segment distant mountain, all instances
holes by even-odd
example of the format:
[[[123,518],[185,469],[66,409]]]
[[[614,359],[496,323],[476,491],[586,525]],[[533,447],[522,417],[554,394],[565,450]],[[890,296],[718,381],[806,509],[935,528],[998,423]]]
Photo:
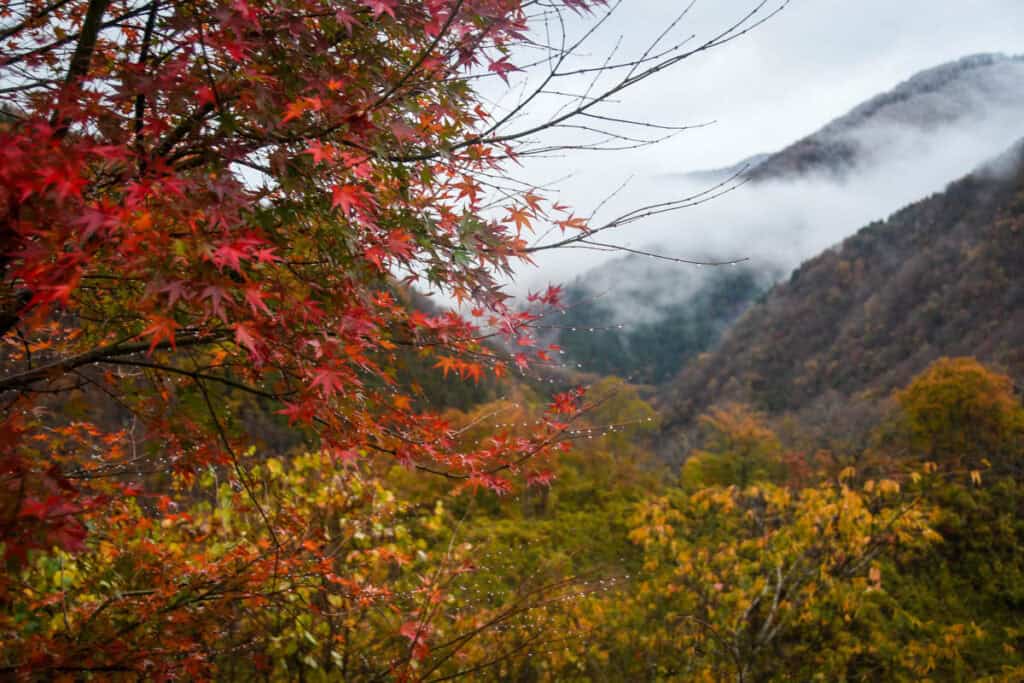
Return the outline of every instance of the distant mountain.
[[[666,390],[668,430],[682,429],[712,404],[736,399],[773,413],[805,410],[830,393],[844,397],[885,395],[941,356],[971,355],[1000,366],[1019,381],[1024,378],[1024,141],[1003,156],[937,194],[901,210],[887,220],[869,225],[836,247],[805,263],[749,310],[729,329],[715,349],[688,364]]]
[[[567,286],[567,299],[577,304],[570,325],[558,337],[572,360],[595,372],[612,372],[656,383],[670,379],[689,357],[711,347],[727,324],[798,263],[852,233],[859,226],[937,190],[1024,134],[1024,56],[974,55],[921,72],[887,92],[869,100],[810,135],[773,154],[754,156],[727,168],[661,177],[685,194],[717,184],[743,171],[748,185],[678,218],[695,226],[689,232],[668,224],[663,237],[645,247],[651,252],[692,257],[701,249],[715,257],[752,256],[746,267],[726,273],[634,256],[618,257],[586,272]],[[587,329],[588,338],[570,328]]]
[[[802,175],[827,173],[842,177],[859,166],[869,165],[896,151],[913,154],[922,142],[907,135],[908,130],[939,134],[942,128],[979,119],[1004,116],[1012,117],[1024,108],[1024,56],[1010,56],[999,54],[977,54],[920,72],[894,88],[863,103],[813,134],[803,138],[756,164],[746,176],[754,182]]]
[[[1011,56],[993,53],[972,55],[922,71],[888,91],[865,102],[811,134],[776,152],[756,154],[737,163],[721,168],[667,175],[667,177],[702,182],[719,182],[740,173],[753,182],[777,180],[810,174],[825,174],[841,177],[858,167],[876,163],[880,156],[893,154],[893,144],[911,154],[918,140],[906,145],[907,132],[933,133],[962,122],[995,117],[1011,118],[1024,107],[1024,55]]]

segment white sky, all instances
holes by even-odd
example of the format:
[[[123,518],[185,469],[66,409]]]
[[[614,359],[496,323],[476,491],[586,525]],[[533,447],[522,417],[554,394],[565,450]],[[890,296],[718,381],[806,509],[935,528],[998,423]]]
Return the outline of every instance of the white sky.
[[[655,186],[660,175],[727,166],[755,153],[773,152],[810,133],[865,100],[887,90],[921,70],[977,52],[1024,53],[1024,0],[792,0],[782,12],[743,38],[686,61],[630,89],[618,104],[603,106],[599,112],[672,125],[717,121],[710,127],[689,131],[656,147],[625,152],[577,152],[563,158],[529,162],[518,175],[536,184],[571,174],[561,185],[560,200],[585,213],[629,176],[635,177],[630,187]],[[613,19],[594,36],[577,66],[599,64],[619,39],[622,57],[635,56],[688,3],[677,0],[625,0]],[[755,0],[698,0],[674,35],[696,34],[695,43],[706,39],[753,8]],[[537,285],[542,280],[564,281],[601,259],[572,253],[544,257],[541,271],[520,273],[519,284]],[[741,201],[739,192],[718,201]],[[544,104],[532,114],[543,116]],[[649,191],[635,194],[651,200]]]
[[[793,0],[779,15],[741,39],[695,57],[631,90],[617,110],[672,124],[717,120],[715,126],[691,132],[652,149],[600,159],[595,154],[585,158],[585,164],[618,169],[629,167],[651,171],[675,172],[727,165],[754,153],[774,151],[807,134],[861,102],[896,85],[918,71],[977,52],[1024,53],[1024,0]],[[596,36],[589,52],[598,60],[622,35],[624,54],[635,53],[686,4],[677,0],[626,0],[612,22]],[[752,0],[698,0],[677,34],[695,33],[698,41],[742,15],[755,4]]]

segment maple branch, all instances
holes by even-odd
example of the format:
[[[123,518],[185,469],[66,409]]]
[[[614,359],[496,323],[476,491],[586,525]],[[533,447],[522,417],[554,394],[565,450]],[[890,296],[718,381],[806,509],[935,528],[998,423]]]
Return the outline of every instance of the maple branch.
[[[14,300],[10,303],[9,310],[4,311],[0,311],[0,338],[2,338],[21,321],[21,316],[20,311],[31,299],[31,293],[26,290],[22,290],[9,297]],[[0,268],[6,265],[8,259],[4,256],[0,256]],[[0,235],[6,237],[7,230],[4,230]]]
[[[67,104],[66,99],[69,93],[88,72],[92,58],[97,38],[102,27],[102,18],[110,4],[110,0],[91,0],[88,7],[77,45],[70,62],[66,76],[61,100],[54,113],[51,123],[55,125],[60,121],[54,136],[58,138],[65,136],[70,126],[70,119],[66,117],[61,122],[60,117],[61,109]]]
[[[76,368],[93,363],[107,360],[119,356],[124,356],[151,350],[162,350],[211,344],[228,338],[222,333],[175,340],[173,344],[169,339],[153,344],[142,342],[129,344],[118,342],[108,346],[102,347],[18,373],[0,379],[0,392],[26,388],[35,382],[45,379],[54,379]]]
[[[220,383],[224,385],[259,397],[277,401],[296,392],[292,391],[281,394],[268,392],[225,377],[209,374],[198,371],[192,371],[170,365],[146,361],[108,358],[98,361],[106,364],[146,368],[168,373],[181,375],[196,380],[202,380]]]
[[[47,668],[49,671],[58,672],[83,674],[92,673],[137,673],[137,669],[126,665],[122,665],[72,666],[65,665]],[[16,673],[24,670],[22,665],[17,666],[10,666],[0,667],[0,672],[12,673]]]
[[[159,146],[156,151],[155,156],[160,157],[166,157],[178,142],[184,139],[188,134],[196,125],[204,120],[206,116],[214,110],[214,104],[207,102],[201,106],[179,123],[177,127],[169,133],[167,137]]]
[[[778,7],[756,21],[751,22],[768,4],[770,0],[761,0],[741,18],[720,32],[693,49],[667,57],[638,72],[635,67],[621,80],[591,98],[587,93],[585,100],[573,109],[557,115],[542,123],[511,133],[497,134],[498,129],[513,118],[522,108],[522,104],[481,133],[454,144],[444,151],[434,150],[413,155],[388,157],[389,161],[404,163],[432,160],[445,154],[476,145],[493,145],[521,140],[535,134],[550,130],[571,119],[589,113],[595,106],[608,100],[619,93],[685,60],[733,41],[747,34],[778,14],[789,4],[790,0],[782,0]],[[519,156],[531,154],[529,150],[519,150]],[[545,85],[555,74],[550,74],[544,80]],[[566,149],[565,145],[558,145],[552,149]],[[536,93],[525,100],[529,102]],[[604,64],[597,69],[608,68]],[[645,62],[639,61],[637,66]]]
[[[709,202],[737,189],[747,182],[742,176],[748,167],[744,166],[727,178],[708,188],[681,198],[642,206],[630,210],[614,218],[595,228],[588,228],[577,234],[546,244],[535,244],[521,250],[526,254],[566,247],[582,243],[601,249],[631,251],[628,247],[598,242],[592,239],[596,234],[636,222],[649,217],[693,207]],[[637,254],[698,265],[724,265],[747,260],[746,258],[729,260],[722,262],[708,262],[671,258],[637,250]],[[607,202],[607,197],[599,206]]]
[[[26,17],[19,23],[11,26],[0,31],[0,42],[14,35],[27,28],[28,24],[43,18],[72,1],[73,0],[56,0]]]
[[[170,602],[162,607],[153,614],[141,619],[134,620],[119,629],[116,634],[118,638],[128,634],[146,623],[156,615],[170,613],[196,603],[225,597],[232,593],[245,595],[250,592],[240,589],[232,591],[230,582],[244,576],[246,572],[262,558],[258,556],[248,560],[236,569],[233,575],[224,577],[218,581],[211,581],[205,590],[196,594],[179,599],[182,594],[175,595]],[[147,588],[136,593],[129,591],[124,594],[133,597],[145,596]],[[189,586],[189,588],[199,588],[199,586]]]
[[[275,530],[257,497],[246,474],[245,473],[221,423],[202,379],[194,378],[194,381],[202,394],[204,401],[222,444],[230,457],[236,473],[248,496],[256,508],[266,527],[276,548],[276,553],[280,553],[281,545]],[[277,560],[275,558],[275,569]]]
[[[65,35],[55,41],[34,48],[23,53],[0,60],[0,67],[9,67],[37,56],[49,53],[82,37],[84,32],[80,31],[72,34]],[[150,5],[147,4],[124,13],[99,25],[98,31],[119,25],[124,20],[138,16],[148,11]]]
[[[750,257],[742,257],[728,260],[714,261],[695,260],[668,256],[643,250],[636,249],[622,245],[598,242],[584,239],[579,243],[590,245],[611,251],[619,251],[677,263],[704,266],[715,266],[736,265],[750,260]]]
[[[557,591],[575,587],[582,582],[579,576],[572,576],[562,580],[539,586],[523,593],[521,584],[517,591],[518,595],[515,603],[489,620],[470,630],[432,648],[435,652],[448,649],[447,653],[436,661],[431,667],[422,673],[421,678],[425,680],[440,681],[460,676],[492,665],[514,654],[519,648],[508,653],[506,657],[479,665],[470,670],[460,672],[452,676],[430,679],[426,679],[447,661],[458,653],[463,646],[487,630],[495,627],[515,617],[554,602],[558,599],[549,596],[558,595]],[[541,599],[532,602],[531,597],[540,595]],[[527,640],[524,645],[532,644],[532,640]]]
[[[159,7],[159,0],[152,3],[143,36],[142,45],[137,63],[140,67],[145,65],[149,57],[150,46],[154,30]],[[134,131],[136,138],[140,138],[143,125],[143,121],[145,110],[145,103],[146,99],[144,94],[140,92],[136,97],[135,106],[135,118]]]
[[[399,79],[395,84],[391,87],[367,108],[367,113],[374,110],[385,102],[402,87],[422,66],[448,33],[462,7],[464,0],[457,0],[448,18],[430,45],[421,53],[419,57]]]

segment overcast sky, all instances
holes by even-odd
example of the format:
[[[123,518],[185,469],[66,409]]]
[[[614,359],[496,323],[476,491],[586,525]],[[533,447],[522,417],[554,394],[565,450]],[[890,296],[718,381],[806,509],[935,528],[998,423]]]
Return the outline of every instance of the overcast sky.
[[[520,175],[533,183],[545,182],[572,173],[572,177],[560,183],[560,199],[586,214],[600,199],[631,175],[632,188],[657,186],[664,175],[725,166],[757,153],[773,152],[810,133],[865,100],[887,90],[921,70],[979,52],[1024,53],[1024,0],[792,0],[785,9],[759,28],[733,42],[694,57],[630,89],[617,104],[603,106],[600,112],[666,124],[692,124],[715,120],[715,125],[688,132],[651,148],[625,152],[575,153],[563,158],[529,162]],[[679,0],[624,0],[614,19],[593,37],[575,67],[599,64],[618,40],[620,57],[636,57],[687,3]],[[705,40],[749,11],[755,0],[698,0],[674,36],[695,35],[694,44]],[[541,272],[521,273],[517,280],[533,285],[544,279],[565,280],[596,261],[582,252],[558,253],[544,257]],[[550,101],[533,107],[533,115],[541,116],[556,105]],[[718,201],[743,201],[740,192]],[[648,201],[650,192],[635,192]],[[629,190],[620,203],[629,203]]]
[[[685,134],[654,149],[603,159],[591,155],[580,161],[581,167],[596,164],[620,169],[625,164],[647,170],[682,171],[726,165],[755,153],[773,151],[807,134],[866,99],[888,89],[920,70],[978,52],[1024,53],[1024,0],[793,0],[780,14],[741,39],[693,58],[629,91],[621,109],[671,123],[692,123],[715,120],[714,126]],[[625,40],[619,54],[635,53],[687,3],[677,0],[625,0],[612,22],[593,40],[589,53],[598,59],[620,37]],[[755,3],[750,0],[698,0],[676,35],[695,33],[699,41],[746,13]]]

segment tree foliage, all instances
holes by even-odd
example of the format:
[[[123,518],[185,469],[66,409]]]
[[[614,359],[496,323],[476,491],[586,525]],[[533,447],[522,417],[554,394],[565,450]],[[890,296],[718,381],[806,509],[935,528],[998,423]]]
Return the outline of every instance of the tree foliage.
[[[895,395],[910,431],[910,446],[929,459],[977,468],[997,462],[1004,467],[1014,455],[1019,455],[1024,433],[1024,413],[1013,391],[1013,384],[1008,376],[992,372],[974,358],[940,358]]]
[[[827,678],[857,680],[1014,676],[1022,670],[1019,456],[1023,412],[1009,380],[967,359],[942,360],[896,395],[905,442],[878,439],[869,472],[808,465],[841,459],[791,451],[765,416],[731,403],[704,416],[705,442],[678,473],[663,474],[650,452],[661,416],[634,386],[607,378],[547,395],[525,382],[498,383],[508,375],[551,364],[558,349],[538,343],[538,312],[512,306],[500,282],[537,250],[570,246],[614,248],[596,234],[687,203],[675,200],[595,225],[508,177],[506,167],[531,151],[552,151],[530,137],[545,130],[605,132],[572,120],[644,126],[590,111],[640,80],[744,33],[765,2],[728,30],[694,46],[653,44],[642,57],[593,68],[617,78],[536,126],[510,128],[555,80],[582,75],[565,61],[582,43],[541,46],[529,31],[536,22],[565,26],[563,11],[584,13],[603,3],[572,0],[540,5],[517,0],[61,1],[0,2],[0,98],[0,411],[0,678],[248,678],[328,680],[658,680]],[[511,111],[488,110],[479,83],[508,87],[518,49],[540,47],[551,70]],[[408,289],[415,284],[443,292],[463,305],[466,315],[416,304]],[[456,379],[474,386],[440,407],[436,386]],[[535,308],[561,304],[554,287],[528,296]],[[553,242],[530,242],[535,223],[554,230]],[[759,376],[779,396],[789,385]],[[860,266],[842,270],[857,283]]]
[[[649,646],[666,655],[658,667],[663,675],[698,680],[767,680],[773,672],[785,672],[787,676],[809,675],[819,671],[846,672],[852,661],[874,656],[884,660],[889,653],[875,650],[871,640],[851,639],[849,649],[817,647],[831,637],[845,646],[843,633],[859,628],[853,621],[871,614],[872,591],[882,591],[881,560],[898,549],[924,548],[939,538],[929,525],[927,512],[899,496],[900,486],[889,480],[866,482],[860,491],[843,484],[826,484],[795,493],[772,485],[707,489],[681,501],[653,500],[639,509],[630,538],[645,549],[645,568],[653,578],[641,586],[637,600],[658,601],[657,613],[667,624]],[[675,656],[667,655],[673,644],[677,649]]]
[[[757,482],[780,482],[786,475],[782,444],[774,432],[764,424],[764,418],[739,404],[726,404],[700,417],[699,421],[705,433],[704,446],[689,455],[682,469],[682,483],[693,490],[712,486],[737,486],[742,490]]]
[[[206,607],[243,595],[242,609],[271,605],[286,610],[298,590],[293,583],[324,569],[314,505],[271,496],[273,471],[252,467],[252,424],[281,417],[323,455],[324,487],[332,469],[376,455],[450,481],[504,493],[526,463],[558,448],[566,417],[578,410],[579,393],[556,396],[532,430],[512,437],[506,430],[492,434],[486,445],[466,450],[438,413],[421,408],[415,388],[398,382],[402,366],[414,362],[473,383],[543,359],[549,351],[535,348],[531,316],[509,306],[497,280],[526,256],[523,233],[543,219],[563,225],[563,231],[586,227],[565,209],[550,207],[536,192],[505,193],[495,206],[484,181],[517,155],[517,137],[481,105],[473,79],[508,80],[510,49],[525,40],[530,6],[513,0],[178,3],[104,0],[2,3],[4,117],[0,124],[0,335],[2,335],[3,440],[0,446],[0,541],[11,576],[38,565],[40,553],[87,554],[91,571],[114,567],[132,579],[92,594],[77,577],[61,600],[60,632],[48,629],[22,642],[22,618],[36,609],[14,601],[14,579],[2,582],[6,671],[63,671],[76,667],[192,670],[211,664],[211,651],[200,642],[217,631]],[[212,471],[266,528],[258,542],[252,535],[202,547],[211,538],[189,509],[207,494],[193,488]],[[419,283],[445,292],[473,310],[466,318],[452,312],[422,312],[404,301],[403,288]],[[512,355],[484,342],[498,336],[516,350]],[[558,304],[555,288],[534,297],[541,304]],[[568,0],[560,6],[579,13],[590,3]],[[89,573],[75,564],[64,579]],[[361,572],[353,563],[342,582]]]

